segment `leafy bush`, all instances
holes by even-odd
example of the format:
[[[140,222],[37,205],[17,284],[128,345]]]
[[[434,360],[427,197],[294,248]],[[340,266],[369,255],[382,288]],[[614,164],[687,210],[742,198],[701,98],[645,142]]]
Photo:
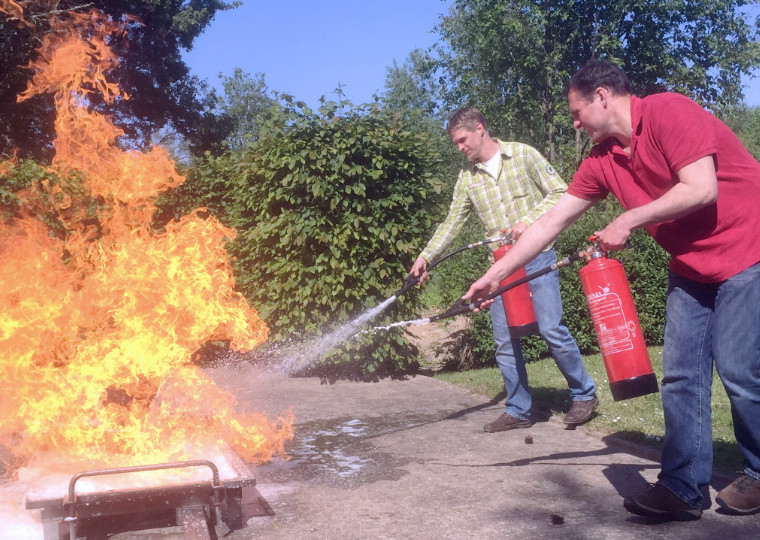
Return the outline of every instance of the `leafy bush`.
[[[329,333],[397,292],[433,225],[430,210],[436,206],[441,184],[434,173],[441,164],[431,136],[411,128],[400,116],[371,107],[348,108],[350,104],[327,102],[316,113],[299,103],[263,126],[257,140],[220,158],[210,158],[197,169],[191,182],[204,186],[206,201],[224,211],[224,220],[237,229],[238,236],[231,245],[238,288],[244,293],[270,327],[270,342],[296,341]],[[324,357],[316,371],[330,373],[326,368],[342,363],[342,375],[391,372],[408,367],[414,356],[399,329],[393,329],[356,338]],[[417,288],[393,304],[373,322],[383,325],[412,315],[419,306]]]

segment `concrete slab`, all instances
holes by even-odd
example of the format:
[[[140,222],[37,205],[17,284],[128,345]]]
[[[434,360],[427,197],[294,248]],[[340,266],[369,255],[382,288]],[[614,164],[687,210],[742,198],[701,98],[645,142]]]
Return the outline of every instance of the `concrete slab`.
[[[296,435],[288,449],[291,458],[254,468],[257,486],[245,494],[246,529],[225,533],[228,539],[494,539],[669,539],[760,538],[760,516],[730,516],[717,512],[715,504],[698,522],[664,523],[630,514],[622,507],[622,498],[656,480],[659,465],[648,456],[638,455],[612,439],[582,429],[566,430],[558,418],[539,417],[531,428],[497,433],[484,433],[481,426],[502,413],[502,405],[448,384],[421,375],[404,381],[323,384],[317,379],[296,379],[258,372],[253,366],[209,370],[219,386],[234,391],[243,402],[274,415],[293,406],[296,419]],[[717,477],[711,488],[711,497],[727,483]]]
[[[484,433],[481,427],[501,413],[503,405],[435,379],[420,376],[401,381],[386,380],[376,383],[338,382],[330,385],[313,378],[287,378],[245,364],[207,369],[219,386],[237,394],[241,406],[265,412],[271,417],[293,408],[295,416],[295,439],[286,447],[291,457],[253,468],[256,486],[244,488],[243,508],[245,527],[231,532],[222,523],[215,532],[224,540],[449,539],[666,540],[732,538],[760,538],[760,515],[743,517],[720,514],[714,504],[699,521],[685,523],[663,523],[627,513],[621,499],[655,481],[659,468],[656,454],[640,452],[583,428],[567,430],[558,418],[536,416],[533,427],[498,433]],[[180,528],[125,533],[111,537],[115,540],[172,540],[185,538]],[[0,537],[29,538],[11,534],[6,523],[0,523]],[[728,482],[716,477],[711,487],[711,497]]]

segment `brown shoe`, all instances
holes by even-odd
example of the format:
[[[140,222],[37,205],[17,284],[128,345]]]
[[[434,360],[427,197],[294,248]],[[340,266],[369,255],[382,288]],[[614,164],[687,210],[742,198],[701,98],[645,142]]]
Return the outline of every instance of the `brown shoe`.
[[[598,398],[595,395],[591,400],[577,401],[579,400],[573,401],[571,408],[565,416],[563,422],[569,425],[578,425],[588,421],[591,417],[594,410],[598,407],[600,403]]]
[[[483,426],[484,432],[496,432],[520,428],[529,428],[533,423],[529,420],[522,420],[514,417],[504,412],[503,414],[493,421]]]
[[[760,481],[746,474],[742,474],[728,486],[719,492],[716,498],[716,502],[729,513],[737,515],[748,515],[760,512]]]
[[[652,485],[644,492],[624,499],[624,507],[630,512],[637,515],[655,517],[665,520],[687,521],[699,519],[702,513],[702,509],[693,507],[683,501],[667,488],[658,482]]]

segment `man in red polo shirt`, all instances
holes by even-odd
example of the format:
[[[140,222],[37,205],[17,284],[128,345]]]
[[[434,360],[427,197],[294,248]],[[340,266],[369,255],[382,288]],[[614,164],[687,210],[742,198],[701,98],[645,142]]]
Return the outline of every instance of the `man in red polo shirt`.
[[[628,79],[619,67],[607,61],[589,61],[570,80],[568,99],[575,129],[584,129],[596,145],[582,163],[567,190],[557,204],[524,232],[511,251],[470,287],[464,298],[476,301],[498,288],[500,280],[522,266],[589,208],[612,192],[627,210],[597,234],[606,250],[621,249],[635,228],[645,228],[672,257],[670,263],[661,394],[665,418],[665,437],[659,480],[642,493],[625,498],[624,505],[632,513],[676,520],[696,520],[710,503],[702,496],[712,470],[711,385],[714,364],[731,401],[734,431],[747,466],[740,477],[718,494],[716,502],[731,514],[760,513],[760,263],[760,166],[726,125],[685,96],[670,93],[656,94],[640,99],[631,95]]]

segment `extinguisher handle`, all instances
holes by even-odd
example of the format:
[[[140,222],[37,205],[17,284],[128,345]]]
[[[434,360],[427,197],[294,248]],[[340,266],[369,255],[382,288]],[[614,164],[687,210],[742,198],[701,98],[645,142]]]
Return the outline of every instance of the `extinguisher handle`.
[[[607,251],[602,249],[600,240],[599,239],[598,235],[593,235],[589,237],[588,236],[588,241],[593,243],[594,244],[598,247],[600,251]],[[632,248],[632,244],[629,238],[624,244],[624,248],[629,249],[627,248]]]

